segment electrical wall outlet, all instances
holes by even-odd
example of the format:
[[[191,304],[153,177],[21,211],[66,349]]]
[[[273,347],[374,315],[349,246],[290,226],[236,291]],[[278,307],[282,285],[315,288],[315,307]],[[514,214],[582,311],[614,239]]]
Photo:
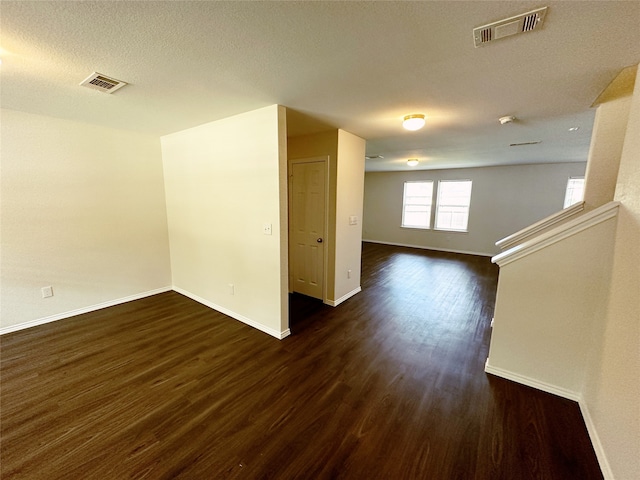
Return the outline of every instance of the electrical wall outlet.
[[[266,235],[272,235],[272,226],[270,223],[266,223],[264,224],[263,225],[263,234]]]
[[[48,298],[53,296],[54,295],[53,291],[52,286],[47,286],[42,288],[41,290],[42,298]]]

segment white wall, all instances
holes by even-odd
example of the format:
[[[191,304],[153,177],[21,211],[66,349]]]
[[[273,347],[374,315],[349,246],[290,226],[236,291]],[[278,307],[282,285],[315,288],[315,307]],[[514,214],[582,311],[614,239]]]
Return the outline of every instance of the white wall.
[[[637,76],[620,164],[616,189],[614,198],[621,203],[616,232],[616,239],[611,276],[609,299],[605,313],[594,337],[583,394],[583,403],[595,437],[605,455],[614,478],[621,480],[640,478],[640,148],[640,75]]]
[[[276,105],[210,123],[161,138],[164,169],[173,284],[177,290],[207,305],[279,338],[288,335],[288,316],[286,191],[285,109]],[[272,224],[272,235],[263,235],[263,224]],[[229,283],[234,285],[234,294],[230,290]]]
[[[368,172],[365,176],[364,207],[364,240],[486,255],[492,255],[498,252],[495,242],[545,217],[562,209],[567,181],[570,176],[584,176],[586,163],[565,163],[560,164],[525,165],[515,166],[397,172]],[[434,180],[434,191],[438,180],[473,180],[472,195],[468,231],[464,233],[401,228],[403,191],[404,181]]]
[[[2,220],[1,327],[5,331],[88,310],[103,304],[169,287],[171,283],[168,256],[168,241],[160,144],[157,137],[3,109],[1,113]],[[41,299],[41,286],[53,286],[54,297]]]
[[[362,236],[362,230],[364,183],[365,151],[366,144],[363,139],[343,130],[338,130],[338,144],[336,216],[335,288],[333,297],[336,304],[360,291]],[[350,225],[349,220],[351,216],[356,216],[357,225]]]

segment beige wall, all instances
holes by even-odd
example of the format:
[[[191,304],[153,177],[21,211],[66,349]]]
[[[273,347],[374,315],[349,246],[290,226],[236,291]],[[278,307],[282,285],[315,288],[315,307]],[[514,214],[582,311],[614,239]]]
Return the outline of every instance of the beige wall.
[[[441,170],[429,170],[398,172],[370,172],[365,174],[364,209],[364,240],[486,255],[492,255],[498,252],[495,242],[545,217],[562,209],[567,181],[570,176],[584,176],[586,163],[567,163]],[[435,191],[438,180],[473,180],[472,195],[468,232],[464,233],[401,228],[404,181],[433,180]]]
[[[288,335],[288,299],[286,241],[287,237],[286,206],[286,163],[284,120],[285,108],[275,105],[210,123],[161,138],[169,231],[173,285],[177,290],[207,305],[279,338]],[[263,235],[263,224],[272,224],[272,235]],[[235,287],[232,295],[230,284]]]
[[[170,287],[171,283],[168,255],[168,241],[160,144],[157,137],[3,109],[1,113],[2,277],[1,288],[2,328],[30,324],[91,309],[100,305]],[[41,287],[53,286],[54,297],[41,299]]]
[[[338,148],[336,218],[335,290],[332,299],[337,303],[360,291],[362,236],[365,153],[365,141],[361,138],[342,130],[338,130]],[[349,221],[351,217],[355,217],[357,224],[352,226]]]
[[[600,133],[592,145],[598,152],[613,151],[607,144],[614,139],[623,140],[622,148],[614,141],[621,153],[614,198],[620,205],[611,204],[595,209],[546,234],[568,229],[571,224],[613,207],[619,212],[616,218],[602,217],[602,221],[520,259],[504,264],[508,251],[496,259],[501,266],[495,314],[487,371],[578,400],[605,478],[623,480],[640,477],[640,299],[640,83],[637,79],[626,126],[620,124],[617,118],[610,118],[614,125],[606,124],[607,115],[598,115]],[[613,111],[604,104],[599,107],[606,113]],[[612,182],[607,178],[601,178],[603,187]],[[624,108],[619,102],[611,108]],[[606,144],[597,146],[598,138]],[[519,255],[518,246],[512,254]]]
[[[328,159],[329,165],[327,256],[327,289],[324,302],[335,306],[360,291],[361,252],[362,236],[364,166],[365,140],[342,130],[332,130],[315,134],[288,138],[288,154],[290,159],[324,157]],[[357,216],[357,225],[349,225],[349,216]],[[350,278],[347,277],[350,269]]]
[[[327,221],[328,229],[326,233],[325,245],[327,258],[326,289],[324,301],[335,299],[336,225],[336,187],[338,144],[338,130],[333,130],[314,134],[287,138],[288,145],[287,149],[289,160],[317,157],[327,157],[329,173],[328,198],[327,205]]]
[[[288,173],[287,133],[287,111],[286,107],[278,106],[277,117],[278,117],[277,138],[278,143],[279,199],[279,214],[280,276],[280,332],[290,332],[289,327],[289,301],[288,297],[289,291],[289,231],[288,186],[289,182]],[[284,334],[285,333],[281,333],[281,338]]]
[[[576,400],[580,398],[594,325],[604,313],[610,275],[609,271],[612,254],[611,246],[615,236],[615,218],[609,218],[589,228],[505,265],[499,261],[500,271],[487,371]]]
[[[621,203],[616,232],[616,239],[612,269],[609,298],[604,316],[598,327],[591,350],[583,396],[585,406],[596,434],[596,442],[600,444],[614,478],[622,480],[640,477],[640,149],[640,75],[637,75],[614,198]]]
[[[615,191],[621,154],[625,138],[631,100],[631,95],[602,104],[598,107],[595,118],[585,178],[585,190],[584,195],[585,211],[591,210],[613,200]]]

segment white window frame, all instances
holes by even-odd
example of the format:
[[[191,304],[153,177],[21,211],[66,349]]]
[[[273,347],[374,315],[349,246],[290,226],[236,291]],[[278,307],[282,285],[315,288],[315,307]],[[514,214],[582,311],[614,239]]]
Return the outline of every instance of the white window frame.
[[[433,206],[434,180],[421,180],[419,181],[405,181],[403,188],[403,199],[402,216],[401,227],[404,228],[420,229],[425,230],[431,229],[432,225]],[[408,203],[407,194],[407,184],[416,184],[417,183],[431,184],[431,194],[428,202],[418,203],[416,202]],[[412,224],[410,225],[406,223],[406,219],[407,207],[411,206],[427,207],[427,225],[423,226]]]
[[[469,219],[473,184],[473,181],[469,179],[458,179],[454,180],[442,180],[438,181],[438,185],[436,197],[437,199],[435,213],[434,230],[452,232],[468,232]],[[447,183],[464,183],[462,182],[470,184],[468,201],[466,205],[441,205],[442,195],[442,186]],[[461,208],[461,207],[466,209],[466,217],[464,221],[465,227],[463,228],[454,228],[443,226],[439,226],[439,216],[444,214],[443,210],[446,208]]]
[[[563,209],[567,208],[571,206],[584,200],[584,196],[585,176],[574,176],[569,178],[566,185],[564,203]],[[575,180],[582,180],[580,190],[581,194],[578,199],[575,194],[576,188],[572,186]]]

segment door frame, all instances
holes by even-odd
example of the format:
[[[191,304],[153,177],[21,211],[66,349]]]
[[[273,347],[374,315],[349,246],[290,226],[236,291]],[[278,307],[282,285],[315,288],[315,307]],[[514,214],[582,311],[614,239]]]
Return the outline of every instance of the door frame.
[[[328,268],[329,250],[333,242],[329,234],[329,174],[330,170],[329,166],[330,158],[329,154],[320,156],[299,158],[290,158],[288,161],[288,169],[287,173],[288,181],[288,203],[287,207],[288,219],[288,265],[289,293],[293,293],[292,287],[294,282],[292,266],[293,264],[291,247],[292,229],[293,223],[292,219],[293,187],[292,183],[293,179],[292,168],[294,164],[311,163],[324,163],[324,186],[325,190],[324,221],[324,243],[325,241],[323,264],[322,295],[322,302],[327,304],[328,272]]]

